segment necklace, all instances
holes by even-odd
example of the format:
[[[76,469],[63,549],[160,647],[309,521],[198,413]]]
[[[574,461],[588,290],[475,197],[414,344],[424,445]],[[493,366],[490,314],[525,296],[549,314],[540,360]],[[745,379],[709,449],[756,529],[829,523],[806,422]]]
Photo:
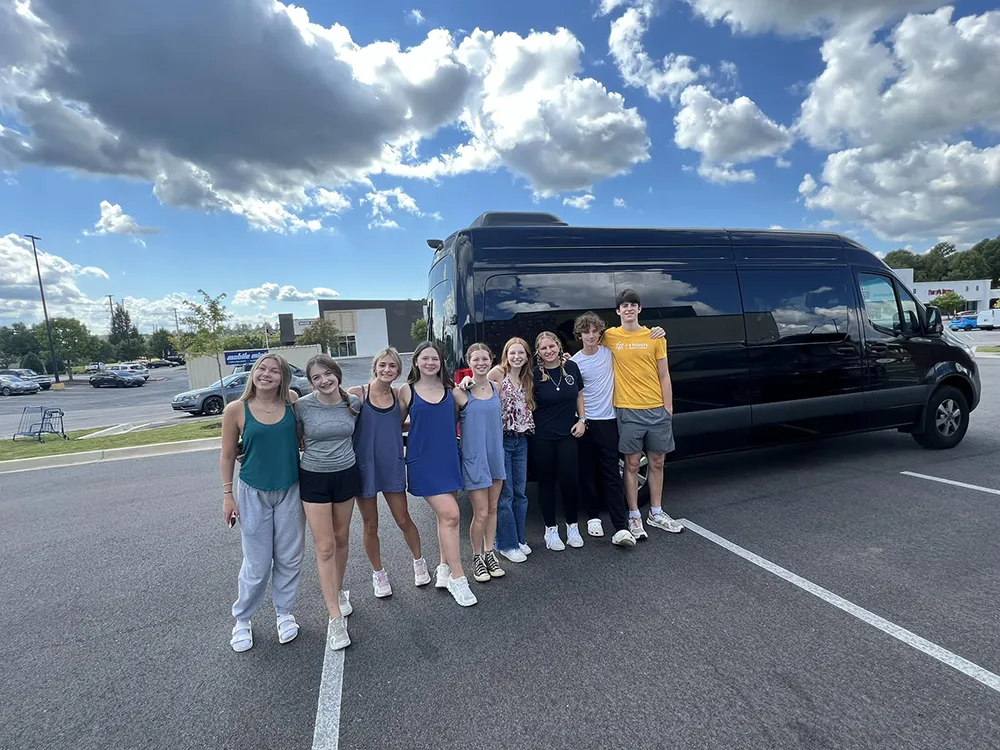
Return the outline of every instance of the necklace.
[[[560,377],[558,384],[557,382],[556,384],[553,378],[553,382],[555,383],[555,386],[556,391],[560,391],[562,383],[563,383],[563,376],[561,371],[560,369],[560,373],[559,377]]]
[[[277,403],[269,409],[258,399],[256,403],[262,407],[266,414],[272,414],[277,408]]]

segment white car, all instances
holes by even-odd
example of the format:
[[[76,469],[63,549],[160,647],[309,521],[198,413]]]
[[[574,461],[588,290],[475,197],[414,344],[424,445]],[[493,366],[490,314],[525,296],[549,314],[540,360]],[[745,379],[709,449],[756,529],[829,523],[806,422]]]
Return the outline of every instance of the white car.
[[[115,364],[107,366],[105,369],[112,372],[127,372],[133,375],[137,375],[143,377],[144,381],[148,381],[149,375],[148,370],[133,363],[124,363],[120,364]]]
[[[976,327],[985,330],[992,330],[995,328],[1000,328],[1000,309],[988,309],[979,312],[976,321]]]

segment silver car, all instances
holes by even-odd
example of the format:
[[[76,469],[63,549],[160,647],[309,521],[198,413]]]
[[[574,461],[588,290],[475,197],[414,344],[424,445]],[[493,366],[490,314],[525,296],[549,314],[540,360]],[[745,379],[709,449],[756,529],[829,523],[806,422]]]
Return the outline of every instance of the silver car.
[[[176,395],[171,402],[172,409],[176,411],[185,411],[193,414],[218,415],[222,413],[226,404],[238,398],[244,392],[249,372],[239,372],[227,376],[207,387],[188,391]],[[305,378],[293,377],[291,390],[300,396],[312,390]]]
[[[15,376],[7,375],[0,375],[0,392],[3,396],[33,394],[38,393],[40,387],[36,382],[27,381]]]
[[[30,369],[11,369],[0,371],[0,375],[8,375],[19,378],[26,381],[37,383],[42,390],[49,390],[54,382],[54,378],[44,375],[40,375]]]

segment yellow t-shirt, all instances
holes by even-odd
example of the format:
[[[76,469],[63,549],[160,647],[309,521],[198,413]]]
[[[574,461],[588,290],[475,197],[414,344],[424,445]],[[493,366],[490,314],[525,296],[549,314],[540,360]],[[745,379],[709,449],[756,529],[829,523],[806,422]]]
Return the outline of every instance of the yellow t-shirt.
[[[613,356],[613,367],[615,376],[614,397],[614,406],[618,408],[641,409],[652,409],[664,406],[657,362],[667,356],[665,339],[650,339],[650,328],[643,327],[633,332],[626,331],[619,327],[612,327],[605,331],[602,343],[610,348]]]

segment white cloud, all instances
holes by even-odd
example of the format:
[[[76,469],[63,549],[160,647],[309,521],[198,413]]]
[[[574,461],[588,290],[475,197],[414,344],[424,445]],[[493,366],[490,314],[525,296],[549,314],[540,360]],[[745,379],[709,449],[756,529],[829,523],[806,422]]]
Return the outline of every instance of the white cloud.
[[[776,230],[774,231],[782,230],[785,228],[784,227],[780,225],[776,224],[772,224],[769,228],[771,230]]]
[[[339,293],[329,288],[323,287],[315,287],[310,291],[299,291],[295,286],[287,285],[283,286],[273,282],[266,282],[257,287],[237,291],[233,299],[233,305],[239,307],[255,306],[264,309],[273,301],[290,302],[309,302],[321,298],[338,297]]]
[[[133,217],[125,213],[119,204],[112,204],[106,200],[102,200],[100,204],[100,219],[94,226],[94,231],[85,231],[84,234],[93,235],[117,234],[135,237],[139,235],[150,235],[159,233],[161,229],[150,227],[140,226]]]
[[[619,208],[627,208],[627,205],[625,199],[619,197],[615,197],[613,203],[614,207]]]
[[[586,189],[605,178],[623,174],[650,157],[645,120],[621,98],[593,78],[581,78],[583,46],[568,29],[523,35],[475,30],[458,42],[447,30],[434,29],[416,46],[404,50],[395,42],[355,43],[347,27],[315,25],[303,8],[265,0],[204,0],[199,6],[201,23],[188,23],[184,4],[155,3],[142,14],[120,13],[113,2],[83,12],[78,4],[32,0],[33,21],[13,12],[6,2],[0,9],[0,104],[8,118],[0,132],[0,170],[29,165],[149,182],[161,203],[240,214],[255,228],[283,231],[315,231],[322,226],[311,198],[320,187],[335,192],[383,173],[429,179],[502,167],[525,180],[535,194],[546,196]],[[427,142],[444,130],[461,145],[444,152],[423,153]],[[211,56],[195,62],[190,49],[212,50]]]
[[[625,83],[630,87],[644,89],[648,96],[659,102],[665,95],[671,102],[675,102],[685,87],[710,74],[710,69],[704,65],[694,68],[695,59],[687,55],[669,54],[659,63],[652,59],[644,49],[642,39],[647,31],[652,11],[652,0],[642,3],[637,7],[629,7],[624,14],[612,22],[608,42],[610,52]],[[617,5],[611,5],[608,12],[613,11]]]
[[[817,188],[817,184],[812,175],[807,173],[804,177],[799,186],[798,189],[799,194],[805,196],[813,194]]]
[[[820,189],[805,191],[807,208],[830,211],[842,222],[856,223],[869,229],[882,239],[895,241],[940,238],[959,243],[970,243],[995,234],[1000,226],[996,210],[1000,203],[1000,145],[989,148],[978,148],[968,141],[953,144],[918,144],[898,155],[884,156],[874,147],[855,148],[831,154],[825,162]]]
[[[701,155],[702,163],[698,171],[707,180],[718,183],[754,181],[755,176],[752,170],[734,170],[733,165],[745,164],[761,158],[777,156],[789,148],[794,140],[790,130],[768,118],[753,101],[746,97],[740,97],[731,102],[718,99],[704,86],[699,85],[686,88],[680,98],[681,108],[675,117],[675,142],[679,147],[696,151]]]
[[[321,188],[314,193],[313,201],[316,205],[321,207],[326,215],[340,215],[349,210],[352,206],[351,201],[340,192],[328,190],[324,188]]]
[[[695,11],[710,23],[725,22],[735,31],[757,33],[773,30],[794,34],[823,32],[834,26],[840,27],[852,24],[877,25],[910,12],[936,8],[941,0],[685,0]]]
[[[371,221],[368,228],[399,228],[399,224],[389,216],[394,213],[393,201],[396,205],[396,209],[418,217],[430,216],[431,218],[440,219],[441,217],[439,213],[426,214],[420,210],[415,200],[401,189],[400,187],[384,190],[374,190],[366,194],[360,202],[363,204],[368,203],[370,207]]]
[[[426,19],[423,13],[418,9],[412,9],[406,13],[406,18],[417,25],[421,25],[425,23]]]
[[[568,197],[563,199],[563,204],[572,208],[583,211],[588,211],[595,200],[595,195],[589,194]]]

